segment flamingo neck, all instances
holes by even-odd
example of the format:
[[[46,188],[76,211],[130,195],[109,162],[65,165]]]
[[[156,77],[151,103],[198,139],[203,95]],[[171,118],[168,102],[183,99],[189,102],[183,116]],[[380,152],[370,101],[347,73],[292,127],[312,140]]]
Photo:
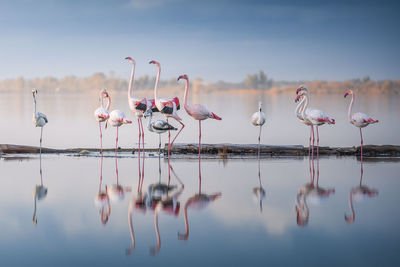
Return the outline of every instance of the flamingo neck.
[[[157,105],[158,99],[158,84],[161,71],[161,68],[158,64],[157,66],[158,70],[155,83],[154,92],[154,96],[156,105]]]
[[[34,106],[34,114],[36,117],[37,109],[36,96],[34,95],[33,94]]]
[[[188,211],[188,206],[190,201],[187,201],[185,205],[184,212],[185,232],[186,230],[185,234],[180,234],[179,232],[179,239],[187,240],[189,235],[189,226],[187,213]]]
[[[184,99],[184,107],[187,112],[188,112],[189,106],[187,104],[187,99],[189,84],[189,80],[187,77],[185,86]]]
[[[111,97],[109,96],[108,95],[107,100],[106,110],[109,111],[111,103]]]
[[[298,117],[302,115],[302,111],[304,110],[303,106],[305,103],[306,99],[304,97],[297,106],[295,110],[295,114],[297,118]]]
[[[160,236],[158,222],[158,211],[155,212],[154,224],[155,222],[155,227],[157,242],[157,246],[155,252],[156,252],[160,249],[161,245],[161,241]]]
[[[354,92],[352,95],[351,101],[349,105],[348,114],[348,119],[351,123],[351,118],[352,110],[354,102]]]
[[[130,79],[128,90],[128,98],[133,98],[133,90],[134,78],[135,68],[135,64],[132,64],[132,67]]]
[[[308,95],[306,95],[308,94],[304,95],[304,100],[303,98],[302,102],[305,101],[305,102],[302,108],[302,112],[301,114],[304,120],[305,118],[305,114],[306,116],[305,112],[308,106],[308,100],[309,102],[308,97]]]
[[[34,211],[32,221],[33,224],[36,224],[37,222],[36,214],[37,206],[37,198],[35,194],[34,199]]]

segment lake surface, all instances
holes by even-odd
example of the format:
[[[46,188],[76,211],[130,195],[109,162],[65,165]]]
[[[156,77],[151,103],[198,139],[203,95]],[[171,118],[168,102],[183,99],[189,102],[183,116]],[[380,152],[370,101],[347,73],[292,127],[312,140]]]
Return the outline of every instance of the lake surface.
[[[399,208],[400,165],[398,159],[364,159],[363,172],[357,157],[323,157],[318,161],[310,162],[307,157],[289,158],[264,158],[259,162],[253,158],[219,159],[202,159],[201,164],[201,181],[198,160],[184,158],[167,160],[148,153],[144,163],[130,153],[121,154],[116,163],[112,152],[105,157],[72,157],[64,155],[25,156],[2,158],[0,165],[3,187],[0,197],[0,259],[3,266],[268,266],[347,266],[388,266],[399,265],[398,254],[400,215]],[[207,120],[202,125],[202,142],[207,143],[257,143],[258,131],[250,122],[251,114],[257,110],[259,100],[263,101],[267,122],[263,128],[262,143],[281,145],[297,144],[308,145],[309,129],[300,123],[294,115],[294,95],[216,94],[212,95],[191,95],[189,101],[203,103],[221,117],[223,121]],[[38,94],[38,110],[47,114],[49,122],[44,129],[43,146],[52,148],[99,147],[99,130],[93,114],[98,105],[98,94]],[[25,94],[1,94],[0,100],[2,143],[39,145],[40,129],[33,126],[32,119],[33,103],[31,93]],[[363,133],[365,144],[400,144],[399,96],[361,95],[356,98],[355,111],[362,111],[380,120],[378,124],[367,127]],[[350,99],[344,99],[342,95],[316,95],[311,98],[311,106],[322,109],[336,119],[336,125],[320,127],[320,146],[359,146],[359,131],[347,121],[347,110]],[[176,142],[187,143],[198,141],[198,124],[181,109],[180,113],[186,126]],[[132,125],[123,125],[120,130],[119,145],[123,148],[137,147],[137,121]],[[125,93],[112,95],[112,108],[124,110],[130,120],[135,118],[129,110]],[[104,146],[111,149],[115,146],[116,128],[104,130]],[[158,147],[158,136],[145,130],[146,147]]]
[[[391,266],[399,264],[398,254],[400,213],[397,205],[400,201],[400,164],[395,161],[365,161],[363,167],[362,190],[371,192],[360,196],[360,162],[354,157],[324,157],[314,164],[314,175],[308,158],[293,158],[261,159],[259,180],[257,159],[201,160],[201,185],[199,178],[198,160],[170,159],[173,170],[168,180],[168,160],[160,159],[161,175],[159,177],[159,159],[148,155],[145,160],[142,193],[149,193],[148,186],[160,183],[177,186],[169,193],[164,206],[156,205],[157,201],[145,201],[146,205],[137,205],[139,180],[139,169],[138,158],[118,158],[118,180],[117,179],[115,157],[105,157],[102,162],[100,157],[76,157],[44,155],[42,161],[42,184],[48,190],[37,202],[34,220],[34,190],[41,182],[39,158],[4,159],[0,163],[3,188],[0,198],[0,255],[3,266],[172,266],[278,266],[319,266],[324,265],[347,266]],[[116,182],[124,188],[124,194],[109,196],[109,208],[95,200],[99,191],[110,190]],[[266,196],[260,201],[253,190],[260,187],[260,181]],[[157,242],[155,220],[157,218],[160,242]],[[185,229],[185,207],[187,207],[188,233]],[[315,189],[307,191],[307,184],[313,183]],[[206,195],[216,197],[206,203]],[[132,249],[131,225],[135,243]],[[348,203],[352,199],[354,215]],[[203,197],[201,204],[198,195],[200,190]],[[157,195],[154,190],[152,199],[156,199]],[[103,206],[103,215],[99,212]]]
[[[295,92],[293,95],[217,94],[198,95],[191,94],[188,102],[193,103],[203,103],[211,110],[223,118],[223,121],[207,120],[202,123],[202,142],[207,143],[257,143],[258,131],[250,122],[251,115],[258,110],[258,101],[262,101],[267,120],[262,132],[262,143],[267,144],[283,145],[296,144],[308,145],[309,128],[299,122],[294,115],[295,106]],[[93,114],[99,103],[97,94],[70,94],[62,93],[47,94],[38,92],[38,110],[48,115],[49,123],[44,127],[43,146],[57,148],[90,147],[100,147],[98,124],[95,120]],[[400,97],[396,95],[357,95],[354,110],[366,113],[379,120],[378,124],[369,126],[363,130],[364,144],[400,144]],[[2,143],[33,145],[39,145],[40,129],[34,127],[32,121],[33,103],[32,96],[30,92],[26,94],[1,94],[0,101],[0,109],[3,115],[0,119],[2,126]],[[327,125],[320,127],[320,146],[347,146],[360,145],[359,130],[347,121],[347,111],[350,100],[340,95],[311,95],[311,102],[310,106],[324,110],[327,114],[336,119],[336,124],[332,126]],[[126,93],[111,94],[112,100],[111,109],[120,109],[124,111],[128,118],[134,121],[133,125],[123,125],[120,130],[119,145],[123,148],[137,147],[138,138],[138,128],[136,119],[129,109],[127,100]],[[186,125],[181,134],[176,140],[177,143],[189,143],[198,142],[198,122],[189,117],[183,109],[178,112]],[[116,129],[112,128],[104,131],[103,135],[105,147],[111,148],[115,146]],[[146,147],[158,147],[158,136],[146,130],[145,139]],[[168,97],[160,91],[160,97]],[[172,120],[172,124],[178,127],[178,123]],[[167,141],[166,134],[163,138],[163,143]],[[152,97],[150,91],[146,97]],[[183,95],[179,97],[183,100]]]

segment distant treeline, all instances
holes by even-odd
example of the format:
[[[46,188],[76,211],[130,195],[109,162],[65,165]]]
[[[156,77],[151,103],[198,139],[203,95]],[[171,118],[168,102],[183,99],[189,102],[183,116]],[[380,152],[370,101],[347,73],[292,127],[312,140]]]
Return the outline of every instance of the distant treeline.
[[[248,75],[242,82],[236,83],[232,83],[221,81],[214,83],[208,83],[199,78],[191,80],[191,90],[195,92],[199,91],[203,92],[220,91],[256,92],[281,93],[290,92],[296,89],[300,84],[304,84],[311,89],[313,93],[342,93],[349,89],[359,92],[394,94],[400,94],[400,78],[396,81],[387,80],[383,81],[373,81],[367,76],[361,79],[355,79],[342,82],[330,81],[276,81],[269,79],[263,70],[256,74]],[[123,91],[128,89],[128,81],[125,79],[114,77],[113,73],[106,75],[103,73],[96,73],[88,77],[67,76],[60,79],[49,77],[29,79],[25,79],[22,77],[0,81],[0,91],[5,92],[22,92],[34,88],[38,88],[42,91],[51,92],[86,92],[95,91],[105,88],[111,91]],[[155,78],[146,75],[135,79],[134,90],[151,90],[154,88]],[[160,89],[178,90],[182,90],[182,83],[178,84],[175,78],[168,80],[160,80],[159,85]]]

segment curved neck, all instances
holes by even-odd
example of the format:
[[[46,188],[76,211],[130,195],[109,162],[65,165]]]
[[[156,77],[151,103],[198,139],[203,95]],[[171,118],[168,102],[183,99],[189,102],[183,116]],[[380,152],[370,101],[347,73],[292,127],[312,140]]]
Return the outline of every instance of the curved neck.
[[[158,211],[155,211],[155,215],[154,219],[155,227],[157,242],[157,246],[154,246],[152,252],[154,254],[158,252],[160,250],[161,246],[161,242],[159,230],[158,221]]]
[[[107,101],[106,110],[109,111],[111,103],[111,99],[109,95],[107,98]]]
[[[34,105],[34,114],[36,114],[37,110],[36,97],[37,96],[33,95]]]
[[[189,84],[189,80],[188,78],[184,80],[186,80],[185,88],[184,97],[184,107],[186,111],[188,110],[187,99]]]
[[[158,99],[158,85],[161,69],[161,68],[158,64],[157,66],[158,70],[155,83],[154,92],[154,96],[156,102]]]
[[[133,92],[134,76],[135,68],[135,64],[132,64],[132,68],[131,73],[129,84],[128,91],[128,98],[133,98]]]
[[[305,101],[302,111],[301,116],[302,114],[303,119],[305,119],[305,112],[308,106],[308,100],[309,102],[308,97],[308,95],[304,95],[304,99],[301,101]]]
[[[348,113],[348,118],[350,122],[351,120],[351,116],[354,100],[354,93],[350,95],[352,95],[352,98],[349,106]]]
[[[295,110],[295,115],[298,117],[302,115],[302,111],[304,110],[303,106],[304,106],[306,99],[305,97],[304,97],[297,106]]]

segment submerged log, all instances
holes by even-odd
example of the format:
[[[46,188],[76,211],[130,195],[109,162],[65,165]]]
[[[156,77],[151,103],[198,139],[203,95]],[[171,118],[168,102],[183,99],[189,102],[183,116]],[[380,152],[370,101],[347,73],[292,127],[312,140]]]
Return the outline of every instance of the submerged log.
[[[217,157],[227,157],[228,155],[247,156],[252,156],[257,154],[258,148],[258,144],[237,144],[224,143],[220,144],[201,144],[201,154],[215,155]],[[260,145],[260,152],[262,156],[308,156],[308,148],[301,145]],[[392,145],[365,145],[363,148],[363,157],[400,157],[400,146]],[[353,156],[360,156],[360,147],[319,147],[319,151],[320,155]],[[5,154],[34,154],[39,153],[40,148],[35,146],[30,146],[7,144],[0,144],[0,153]],[[54,149],[42,147],[42,153],[49,153],[85,155],[92,153],[99,153],[101,149],[94,148]],[[185,144],[183,143],[176,143],[171,149],[171,154],[198,154],[198,144],[194,143]],[[138,149],[123,149],[119,148],[118,152],[130,152],[135,153]],[[149,148],[144,151],[151,152],[155,152],[159,149]],[[114,152],[113,148],[108,149],[103,149],[104,152]],[[164,152],[168,151],[165,143]]]

